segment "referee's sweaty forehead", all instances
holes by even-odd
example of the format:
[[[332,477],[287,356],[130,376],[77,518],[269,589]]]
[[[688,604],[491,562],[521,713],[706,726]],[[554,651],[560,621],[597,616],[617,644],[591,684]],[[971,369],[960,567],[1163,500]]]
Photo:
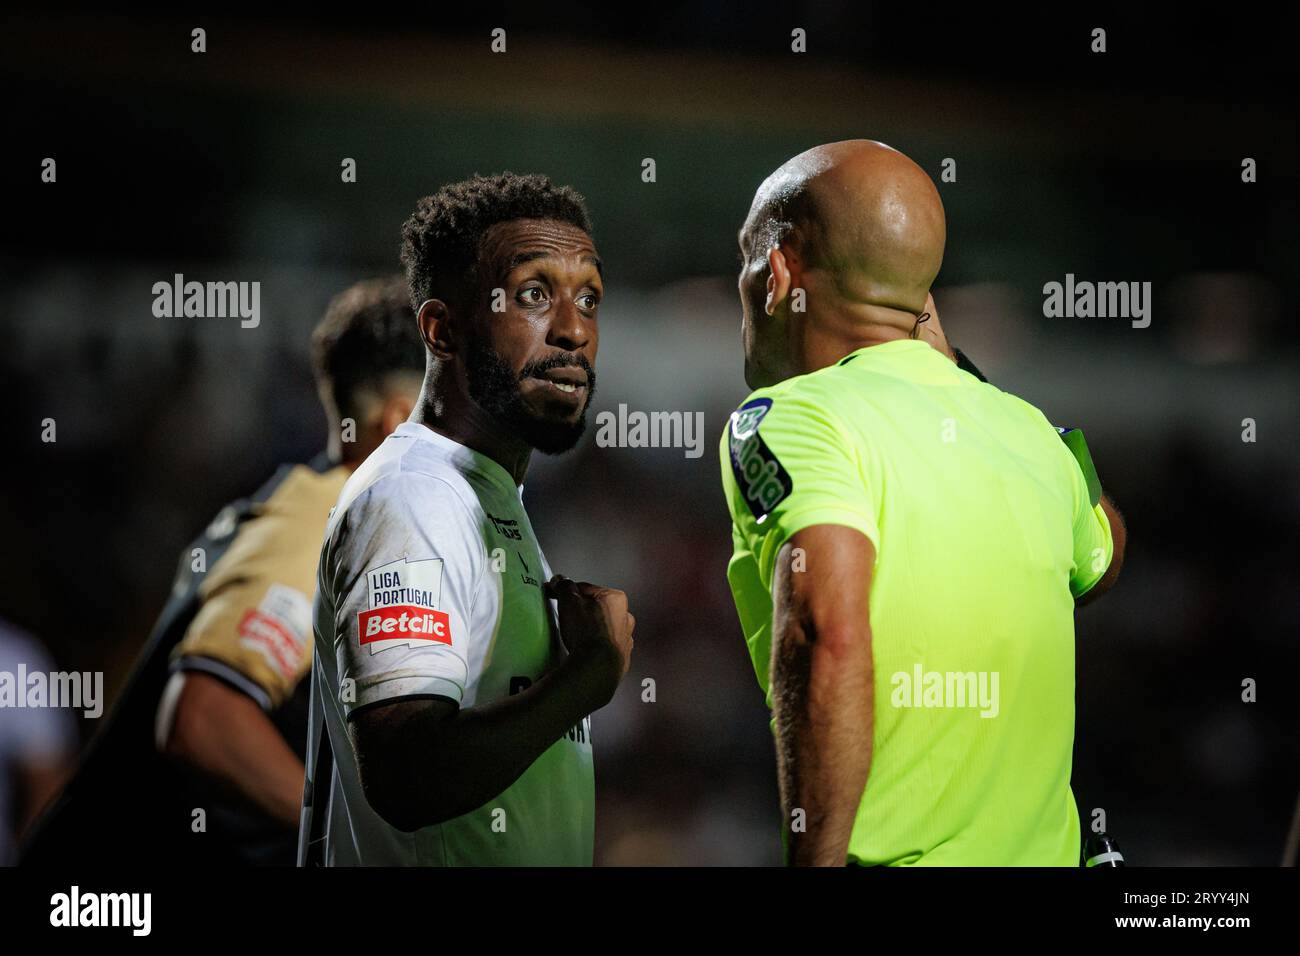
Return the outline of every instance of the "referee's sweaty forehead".
[[[850,302],[886,306],[919,314],[941,265],[946,238],[946,222],[939,193],[928,175],[908,157],[887,145],[869,140],[852,140],[820,145],[790,159],[766,179],[756,194],[743,232],[763,250],[779,242],[793,242],[811,266],[830,272],[837,291]]]

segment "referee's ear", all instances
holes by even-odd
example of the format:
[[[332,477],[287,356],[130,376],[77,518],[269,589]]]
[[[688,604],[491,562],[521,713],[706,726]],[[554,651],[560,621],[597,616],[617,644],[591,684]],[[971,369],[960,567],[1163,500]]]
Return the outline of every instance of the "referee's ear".
[[[450,313],[447,305],[443,300],[432,298],[422,303],[417,314],[417,321],[422,338],[429,351],[440,360],[450,358],[455,352],[450,332]]]
[[[773,316],[777,309],[790,295],[792,281],[790,269],[785,254],[779,245],[774,245],[768,252],[769,273],[766,286],[765,313]]]

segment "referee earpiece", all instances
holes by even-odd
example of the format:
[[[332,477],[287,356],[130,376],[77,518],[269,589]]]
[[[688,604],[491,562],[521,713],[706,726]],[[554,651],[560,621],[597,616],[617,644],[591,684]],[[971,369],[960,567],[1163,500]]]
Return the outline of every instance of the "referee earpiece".
[[[920,325],[931,317],[930,313],[928,311],[922,313],[917,319],[908,337],[915,340],[918,337]]]

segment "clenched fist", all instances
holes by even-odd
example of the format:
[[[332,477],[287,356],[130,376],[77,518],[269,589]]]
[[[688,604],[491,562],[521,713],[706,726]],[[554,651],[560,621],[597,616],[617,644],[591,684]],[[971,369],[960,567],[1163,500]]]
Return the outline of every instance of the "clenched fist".
[[[572,664],[581,668],[590,682],[591,691],[601,706],[611,699],[619,683],[628,670],[632,650],[635,619],[628,609],[628,600],[624,591],[576,581],[556,574],[544,587],[544,594],[557,602],[560,636],[569,653]]]

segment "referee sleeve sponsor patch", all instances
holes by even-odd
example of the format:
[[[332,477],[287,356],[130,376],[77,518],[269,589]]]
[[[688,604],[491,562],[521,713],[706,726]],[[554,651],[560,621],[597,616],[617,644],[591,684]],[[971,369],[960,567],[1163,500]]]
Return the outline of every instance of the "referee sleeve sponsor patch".
[[[766,397],[749,400],[731,415],[728,434],[729,453],[732,470],[742,497],[758,523],[762,524],[773,510],[790,495],[794,485],[789,474],[758,432],[759,425],[771,408],[772,400]]]

